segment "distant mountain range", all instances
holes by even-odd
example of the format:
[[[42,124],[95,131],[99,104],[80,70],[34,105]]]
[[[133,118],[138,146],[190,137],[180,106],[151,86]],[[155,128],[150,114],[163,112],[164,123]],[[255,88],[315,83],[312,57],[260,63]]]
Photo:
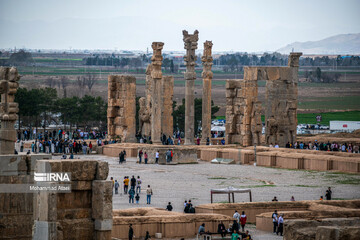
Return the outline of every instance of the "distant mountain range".
[[[295,42],[288,45],[277,50],[277,52],[284,53],[282,54],[287,54],[293,50],[296,52],[303,52],[303,54],[350,54],[348,55],[360,54],[360,33],[355,34],[341,34],[329,37],[322,40],[317,41],[299,42]]]

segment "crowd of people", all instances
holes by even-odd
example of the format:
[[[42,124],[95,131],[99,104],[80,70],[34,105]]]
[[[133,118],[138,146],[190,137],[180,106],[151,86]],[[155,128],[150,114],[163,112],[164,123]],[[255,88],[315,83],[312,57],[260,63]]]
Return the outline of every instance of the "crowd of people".
[[[351,144],[352,143],[339,143],[335,142],[331,143],[328,141],[327,143],[323,142],[319,143],[316,139],[314,142],[298,142],[292,143],[288,142],[286,145],[286,148],[303,149],[313,150],[328,151],[355,153],[360,153],[359,150],[359,146]]]
[[[105,138],[107,133],[104,131],[92,130],[88,130],[76,129],[72,131],[66,131],[62,129],[54,130],[37,131],[36,129],[32,129],[28,128],[29,129],[19,130],[17,132],[17,139],[20,140],[26,141],[33,140],[62,139],[78,140],[83,139],[81,140],[94,139],[99,139],[99,138],[103,139]]]

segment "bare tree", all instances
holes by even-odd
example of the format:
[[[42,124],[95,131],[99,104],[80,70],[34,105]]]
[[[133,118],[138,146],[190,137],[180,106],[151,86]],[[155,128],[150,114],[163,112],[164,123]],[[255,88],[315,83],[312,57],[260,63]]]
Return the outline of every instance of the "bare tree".
[[[59,82],[60,82],[61,85],[63,89],[63,97],[66,98],[67,96],[66,88],[69,84],[69,78],[65,76],[62,76]]]
[[[92,86],[93,87],[98,80],[97,79],[95,75],[93,74],[87,74],[84,78],[83,76],[84,83],[88,88],[91,93]]]
[[[84,96],[83,95],[85,86],[86,86],[85,81],[83,77],[78,76],[77,78],[76,85],[77,85],[79,89],[80,97]]]
[[[50,77],[46,79],[44,80],[46,81],[44,81],[46,85],[50,88],[53,88],[56,84],[56,80]]]

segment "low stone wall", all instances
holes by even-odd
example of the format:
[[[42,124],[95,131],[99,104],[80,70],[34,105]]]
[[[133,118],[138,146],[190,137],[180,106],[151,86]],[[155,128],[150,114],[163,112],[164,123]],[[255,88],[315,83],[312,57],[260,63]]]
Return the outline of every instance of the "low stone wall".
[[[107,162],[92,160],[38,160],[36,168],[36,172],[66,172],[71,174],[71,192],[67,193],[54,193],[46,191],[40,191],[35,195],[34,214],[35,221],[34,235],[33,239],[38,240],[49,239],[93,239],[110,240],[112,228],[112,182],[106,180],[108,175],[109,168]]]
[[[272,212],[276,209],[281,209],[285,211],[292,211],[299,210],[297,211],[306,210],[309,206],[309,201],[299,201],[295,202],[259,202],[237,203],[221,203],[207,204],[196,206],[196,213],[204,213],[223,214],[232,217],[236,209],[240,214],[243,210],[247,216],[247,221],[250,223],[256,223],[256,216],[262,213],[268,212]]]
[[[159,153],[159,159],[158,163],[161,164],[166,164],[166,152],[170,149],[173,153],[173,157],[171,163],[175,164],[190,163],[197,163],[197,149],[193,147],[189,146],[184,146],[164,145],[146,145],[140,148],[139,147],[139,152],[141,148],[144,154],[146,152],[148,155],[148,163],[155,163],[155,158],[157,150]],[[143,155],[142,163],[144,163],[144,157]]]
[[[324,240],[344,240],[342,239],[351,240],[358,240],[360,235],[360,218],[324,218],[326,219],[312,220],[304,220],[300,219],[284,221],[284,240],[301,240],[305,239]]]
[[[117,210],[113,210],[113,222],[112,237],[122,239],[127,239],[128,236],[129,224],[133,224],[134,234],[138,240],[145,236],[147,230],[153,238],[156,233],[161,233],[163,238],[169,238],[171,239],[184,237],[185,238],[190,238],[196,236],[199,226],[204,222],[206,231],[217,232],[217,228],[220,221],[222,221],[227,227],[234,220],[230,217],[218,214],[187,214],[175,212],[169,212],[162,209],[148,208],[135,208],[137,209]]]
[[[32,230],[34,218],[33,215],[33,203],[34,193],[0,193],[0,239],[32,239]],[[51,159],[51,155],[45,154],[32,154],[30,155],[0,155],[0,184],[29,184],[34,183],[34,171],[37,159]]]

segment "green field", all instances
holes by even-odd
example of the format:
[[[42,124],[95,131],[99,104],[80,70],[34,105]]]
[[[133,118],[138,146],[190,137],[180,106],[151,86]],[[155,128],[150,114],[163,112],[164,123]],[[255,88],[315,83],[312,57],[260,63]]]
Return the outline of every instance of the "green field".
[[[300,100],[299,100],[298,104],[298,108],[301,109],[327,109],[331,110],[336,109],[343,110],[352,109],[356,110],[360,109],[360,96],[345,96],[341,97],[315,97],[310,99],[306,99],[306,101]]]
[[[329,121],[360,121],[360,111],[346,111],[344,112],[335,112],[315,113],[301,113],[297,114],[298,122],[298,124],[317,124],[316,117],[317,115],[321,115],[323,120],[319,123],[322,125],[329,125]],[[216,120],[217,119],[225,119],[225,116],[217,116]],[[263,114],[261,118],[263,122],[265,121],[265,117]]]

